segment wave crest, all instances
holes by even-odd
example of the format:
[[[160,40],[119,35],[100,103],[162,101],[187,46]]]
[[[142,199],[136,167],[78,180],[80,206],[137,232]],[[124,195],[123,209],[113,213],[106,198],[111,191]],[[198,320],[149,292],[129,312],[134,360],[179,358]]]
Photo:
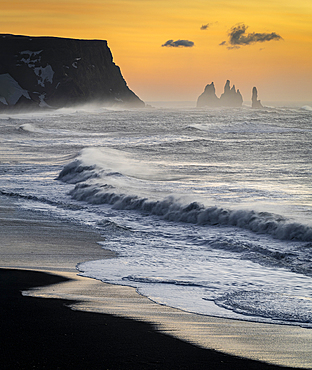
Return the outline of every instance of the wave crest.
[[[200,225],[223,226],[231,226],[249,230],[256,233],[264,234],[268,234],[277,239],[283,240],[312,241],[312,228],[302,224],[294,222],[289,222],[280,216],[266,212],[261,212],[241,210],[230,210],[214,206],[208,208],[196,202],[193,202],[187,205],[183,205],[172,196],[160,201],[152,201],[145,198],[123,194],[119,194],[112,191],[112,186],[95,184],[91,185],[83,184],[77,184],[70,194],[75,200],[81,201],[85,201],[92,204],[110,204],[114,209],[125,210],[133,210],[158,216],[169,221],[191,223]]]
[[[99,177],[98,173],[95,170],[95,165],[91,166],[87,166],[83,164],[80,160],[76,159],[76,160],[66,165],[62,170],[57,178],[57,180],[68,183],[72,184],[76,184],[82,182],[83,182],[91,178],[95,178]]]
[[[75,187],[69,193],[75,200],[87,202],[91,204],[108,204],[117,210],[133,210],[151,215],[155,215],[169,221],[189,223],[200,225],[223,226],[229,226],[249,230],[256,233],[270,235],[275,238],[281,240],[288,240],[312,242],[312,228],[297,222],[291,222],[278,215],[266,212],[257,212],[253,210],[231,210],[215,206],[207,207],[197,202],[193,202],[186,205],[182,203],[174,197],[170,196],[161,200],[153,200],[135,195],[123,194],[123,190],[119,190],[120,178],[126,179],[127,177],[118,172],[107,170],[100,166],[92,165],[92,160],[87,163],[78,158],[64,167],[57,179],[70,184],[75,184]],[[103,182],[107,179],[107,183]],[[99,181],[95,182],[97,178]]]

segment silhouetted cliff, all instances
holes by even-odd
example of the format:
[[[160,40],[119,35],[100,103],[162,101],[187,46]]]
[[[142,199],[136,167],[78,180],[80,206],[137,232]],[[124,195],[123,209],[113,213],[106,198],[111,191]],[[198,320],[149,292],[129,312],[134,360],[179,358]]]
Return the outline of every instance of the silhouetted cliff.
[[[227,80],[224,88],[224,92],[219,99],[217,96],[216,97],[214,83],[208,84],[205,88],[204,92],[198,97],[197,103],[197,107],[205,107],[203,106],[212,107],[218,107],[222,106],[227,107],[241,107],[243,102],[242,96],[239,90],[236,91],[235,84],[231,89],[229,80]]]
[[[91,102],[97,102],[104,105],[111,106],[118,104],[123,106],[144,107],[144,103],[128,88],[119,68],[113,61],[112,54],[105,40],[84,40],[49,37],[36,37],[5,35],[0,35],[0,109],[12,108],[47,107],[57,108]]]

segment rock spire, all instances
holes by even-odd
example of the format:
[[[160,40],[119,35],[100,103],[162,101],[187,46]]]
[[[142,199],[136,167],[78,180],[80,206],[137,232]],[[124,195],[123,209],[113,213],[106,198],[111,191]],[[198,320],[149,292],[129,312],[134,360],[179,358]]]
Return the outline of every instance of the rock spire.
[[[258,95],[257,88],[255,87],[253,87],[252,92],[252,108],[260,109],[263,108],[263,107],[260,100],[258,100]]]
[[[243,102],[243,98],[239,90],[236,91],[235,85],[230,86],[230,82],[231,81],[227,80],[225,85],[223,94],[218,98],[215,93],[214,83],[208,84],[205,88],[204,92],[198,97],[197,103],[197,107],[241,107]]]

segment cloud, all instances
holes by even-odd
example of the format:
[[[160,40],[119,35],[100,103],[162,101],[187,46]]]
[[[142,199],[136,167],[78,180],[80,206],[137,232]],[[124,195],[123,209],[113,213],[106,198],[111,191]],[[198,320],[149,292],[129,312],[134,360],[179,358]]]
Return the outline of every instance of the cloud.
[[[194,42],[193,41],[185,40],[180,40],[172,41],[174,40],[169,40],[161,46],[164,47],[192,47],[194,46]]]
[[[255,32],[246,34],[246,31],[248,27],[244,24],[237,24],[231,28],[228,34],[229,36],[229,42],[230,46],[228,46],[229,49],[238,48],[241,46],[244,46],[260,42],[264,42],[274,40],[282,40],[283,38],[278,34],[274,32],[270,33],[255,33]],[[223,41],[220,45],[227,45],[227,43]]]
[[[206,30],[211,27],[219,23],[217,22],[219,21],[216,21],[212,22],[205,24],[200,27],[200,30]]]
[[[202,25],[200,28],[200,30],[207,30],[210,26],[209,22],[208,24]]]

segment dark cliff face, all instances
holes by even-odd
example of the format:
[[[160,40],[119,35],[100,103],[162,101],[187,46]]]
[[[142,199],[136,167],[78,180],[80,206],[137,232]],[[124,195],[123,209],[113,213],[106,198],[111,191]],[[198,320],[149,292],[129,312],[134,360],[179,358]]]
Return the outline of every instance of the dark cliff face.
[[[129,89],[118,66],[114,64],[111,52],[106,41],[96,40],[83,40],[49,37],[36,37],[5,35],[0,35],[0,109],[14,107],[48,107],[57,108],[91,102],[95,102],[108,106],[119,105],[123,106],[144,107],[144,103]]]
[[[224,89],[224,93],[218,98],[215,93],[214,83],[208,84],[205,88],[204,92],[200,95],[197,101],[197,107],[241,107],[243,102],[242,95],[238,89],[237,92],[234,84],[231,89],[230,85],[230,81],[227,79]]]

